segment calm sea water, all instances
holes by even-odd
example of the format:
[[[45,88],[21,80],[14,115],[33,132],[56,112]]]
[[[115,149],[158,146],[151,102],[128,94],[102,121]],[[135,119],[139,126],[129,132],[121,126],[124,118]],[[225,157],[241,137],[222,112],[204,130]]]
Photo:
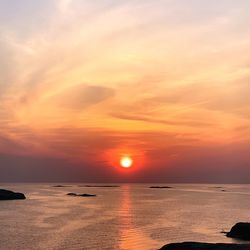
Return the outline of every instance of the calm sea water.
[[[0,187],[26,193],[27,200],[15,201],[0,201],[0,249],[89,249],[106,249],[125,250],[158,249],[163,245],[170,242],[195,241],[216,242],[233,242],[220,233],[223,230],[229,230],[233,224],[239,221],[250,221],[250,185],[224,185],[172,184],[173,189],[149,189],[150,184],[123,184],[116,188],[95,188],[79,187],[80,184],[68,184],[72,187],[55,188],[52,184],[2,184]],[[65,194],[70,192],[97,194],[97,197],[70,197]],[[226,192],[221,191],[224,188]]]

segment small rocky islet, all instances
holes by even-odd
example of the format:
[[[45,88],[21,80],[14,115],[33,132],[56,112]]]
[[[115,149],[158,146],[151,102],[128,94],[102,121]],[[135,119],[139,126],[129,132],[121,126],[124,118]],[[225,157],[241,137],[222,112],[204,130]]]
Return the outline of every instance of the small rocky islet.
[[[72,186],[66,185],[55,185],[51,187],[59,188],[70,187]]]
[[[231,228],[230,232],[227,233],[226,236],[232,238],[248,241],[250,241],[250,223],[244,222],[240,222],[236,224]],[[250,248],[248,249],[250,250]]]
[[[11,190],[0,189],[0,200],[22,200],[26,199],[25,195],[22,193],[10,191]]]
[[[85,194],[87,193],[82,194],[70,193],[66,194],[69,196],[73,196],[77,197],[75,196],[82,197],[94,197],[97,195],[93,194]]]

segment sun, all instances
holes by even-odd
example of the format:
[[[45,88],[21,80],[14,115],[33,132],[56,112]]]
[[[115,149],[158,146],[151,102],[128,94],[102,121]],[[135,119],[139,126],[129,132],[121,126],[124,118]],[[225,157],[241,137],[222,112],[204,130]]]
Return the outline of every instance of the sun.
[[[120,165],[124,168],[128,168],[132,167],[133,163],[133,161],[131,157],[127,156],[126,157],[122,157],[120,160]]]

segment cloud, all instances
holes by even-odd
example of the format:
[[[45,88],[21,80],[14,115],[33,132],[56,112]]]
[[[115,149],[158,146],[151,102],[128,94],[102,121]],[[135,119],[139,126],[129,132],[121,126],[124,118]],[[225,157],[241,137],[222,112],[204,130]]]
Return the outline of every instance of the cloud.
[[[177,105],[181,104],[184,108],[189,107],[219,111],[227,113],[231,113],[235,115],[244,115],[247,119],[249,113],[250,99],[249,101],[248,94],[250,91],[249,77],[245,77],[234,81],[220,82],[208,83],[209,82],[201,83],[187,84],[182,86],[170,88],[166,88],[163,94],[158,95],[152,98],[146,99],[146,102],[150,103],[155,106],[160,105]]]
[[[148,116],[137,114],[129,114],[115,113],[111,113],[112,116],[119,119],[122,119],[134,121],[142,121],[152,123],[158,123],[167,125],[172,126],[182,126],[201,127],[205,127],[213,125],[211,124],[213,123],[191,120],[173,120],[159,119]]]
[[[100,86],[82,84],[67,89],[60,93],[55,96],[52,97],[53,101],[55,101],[59,107],[76,110],[81,110],[100,103],[105,101],[113,97],[114,97],[115,93],[114,89],[106,87]]]
[[[186,175],[193,165],[197,166],[210,158],[218,158],[209,163],[226,166],[229,162],[225,159],[220,162],[219,157],[232,159],[219,145],[228,145],[234,141],[237,145],[244,142],[237,152],[243,159],[248,157],[246,150],[249,142],[250,106],[248,95],[250,91],[249,78],[249,1],[213,0],[207,3],[196,0],[185,1],[181,0],[172,1],[134,0],[125,1],[99,0],[86,1],[76,0],[28,0],[24,2],[14,1],[0,1],[0,76],[0,152],[18,156],[35,157],[46,164],[42,157],[48,158],[53,170],[53,158],[63,160],[54,164],[70,163],[74,160],[78,161],[77,166],[98,165],[101,171],[106,162],[99,156],[109,151],[122,147],[134,148],[145,153],[151,160],[160,159],[155,166],[163,169],[170,162],[173,167],[188,164]],[[248,162],[236,157],[241,167]],[[30,160],[30,165],[35,166],[35,160]],[[195,160],[188,158],[189,153]],[[210,170],[206,164],[206,173]],[[211,155],[207,151],[214,151]],[[155,174],[151,170],[147,173]]]

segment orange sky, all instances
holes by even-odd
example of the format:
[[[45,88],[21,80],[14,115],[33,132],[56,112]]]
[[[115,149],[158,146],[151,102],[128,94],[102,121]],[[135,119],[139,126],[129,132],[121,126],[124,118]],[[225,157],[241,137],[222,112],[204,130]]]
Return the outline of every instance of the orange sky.
[[[56,171],[53,167],[55,160],[64,165],[65,173],[80,171],[82,180],[157,181],[211,181],[248,182],[250,174],[250,105],[249,62],[250,40],[250,3],[244,0],[234,1],[229,0],[213,1],[190,0],[140,1],[102,0],[98,1],[60,0],[17,1],[0,2],[0,32],[0,154],[0,164],[8,177],[9,172],[21,171],[27,164],[18,162],[29,162],[28,173],[36,168],[40,168],[44,180]],[[117,166],[121,155],[131,155],[136,161],[130,174],[121,172]],[[47,159],[46,168],[41,162]],[[19,179],[13,174],[14,181]],[[23,179],[31,180],[24,175]]]

